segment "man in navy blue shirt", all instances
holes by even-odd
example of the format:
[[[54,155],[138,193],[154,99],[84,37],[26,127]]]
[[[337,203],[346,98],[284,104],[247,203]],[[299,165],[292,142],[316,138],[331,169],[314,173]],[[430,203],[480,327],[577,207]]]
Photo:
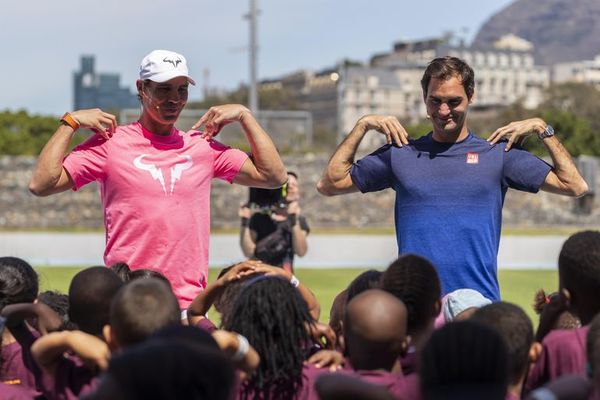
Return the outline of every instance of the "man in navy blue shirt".
[[[467,128],[467,114],[474,92],[474,72],[464,61],[454,57],[435,58],[428,66],[421,81],[426,109],[432,125],[432,132],[416,140],[410,140],[406,131],[394,116],[364,115],[336,150],[329,162],[318,185],[319,193],[329,196],[360,191],[364,193],[391,188],[396,191],[395,222],[399,254],[414,253],[428,257],[438,270],[445,294],[461,288],[475,289],[491,300],[500,299],[497,277],[497,255],[501,229],[502,207],[506,190],[510,188],[536,193],[539,189],[563,195],[580,196],[586,193],[588,188],[568,153],[556,137],[552,128],[539,118],[513,122],[497,130],[486,140],[477,137]],[[388,144],[358,161],[354,161],[356,151],[366,133],[374,129],[386,136]],[[517,146],[513,148],[531,134],[537,134],[546,147],[553,161],[552,166]]]

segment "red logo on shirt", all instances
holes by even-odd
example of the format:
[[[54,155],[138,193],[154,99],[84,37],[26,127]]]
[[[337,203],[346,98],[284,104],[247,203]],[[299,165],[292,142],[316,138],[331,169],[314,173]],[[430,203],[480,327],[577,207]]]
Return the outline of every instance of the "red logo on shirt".
[[[466,163],[469,164],[478,164],[479,160],[478,159],[478,153],[467,153],[466,159]]]

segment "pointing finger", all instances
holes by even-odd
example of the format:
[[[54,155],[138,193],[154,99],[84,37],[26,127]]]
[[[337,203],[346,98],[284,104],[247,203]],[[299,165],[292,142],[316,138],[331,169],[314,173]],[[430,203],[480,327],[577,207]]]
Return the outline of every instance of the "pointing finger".
[[[196,129],[202,125],[203,124],[205,124],[209,117],[212,115],[213,111],[212,110],[208,110],[192,127],[192,129]]]

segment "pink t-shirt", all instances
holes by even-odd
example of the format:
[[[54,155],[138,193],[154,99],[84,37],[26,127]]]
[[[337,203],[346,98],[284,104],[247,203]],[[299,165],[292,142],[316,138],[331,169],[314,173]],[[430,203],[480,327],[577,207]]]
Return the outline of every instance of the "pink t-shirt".
[[[118,127],[112,138],[107,140],[96,134],[77,147],[65,158],[63,165],[73,179],[75,191],[91,181],[97,181],[100,187],[106,233],[105,263],[127,262],[133,270],[147,268],[161,272],[169,279],[182,308],[186,308],[201,288],[206,287],[210,225],[210,199],[211,179],[218,178],[232,182],[248,157],[244,152],[230,148],[216,141],[202,139],[198,131],[183,132],[174,128],[169,136],[156,135],[143,128],[138,121],[129,125]]]

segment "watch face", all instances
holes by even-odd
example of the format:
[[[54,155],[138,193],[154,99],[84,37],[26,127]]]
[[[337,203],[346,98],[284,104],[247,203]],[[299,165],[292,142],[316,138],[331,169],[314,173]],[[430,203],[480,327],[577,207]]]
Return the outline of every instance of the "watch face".
[[[547,136],[551,136],[555,134],[553,127],[551,125],[547,125],[546,129],[545,130],[545,135]]]

